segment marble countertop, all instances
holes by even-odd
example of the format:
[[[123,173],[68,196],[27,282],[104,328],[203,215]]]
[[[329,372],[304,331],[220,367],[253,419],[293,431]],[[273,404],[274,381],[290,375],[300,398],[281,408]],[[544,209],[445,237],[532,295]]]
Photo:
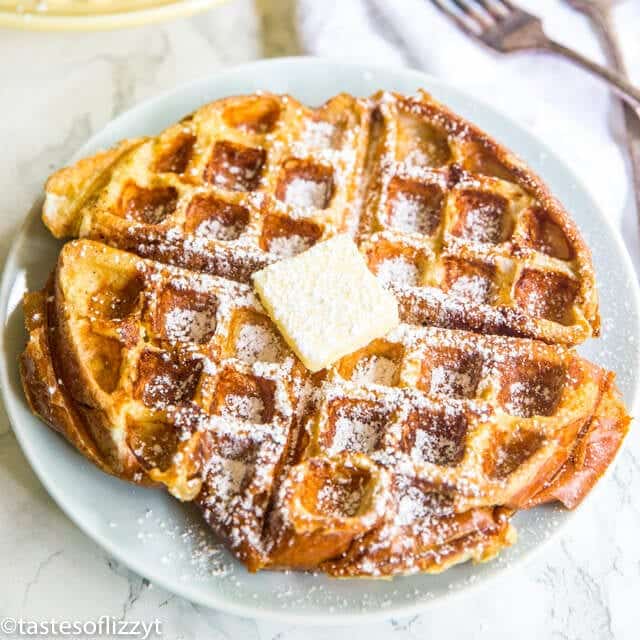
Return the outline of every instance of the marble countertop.
[[[640,435],[632,433],[614,471],[592,500],[587,502],[560,537],[528,563],[483,588],[431,608],[421,616],[347,628],[309,628],[238,618],[198,606],[166,592],[119,565],[66,518],[44,491],[19,448],[4,411],[0,411],[0,618],[88,620],[105,615],[126,620],[162,620],[164,637],[173,640],[196,638],[291,639],[318,639],[347,636],[353,639],[407,638],[555,638],[568,640],[637,638],[640,621],[640,546],[637,542],[640,523]],[[292,0],[237,0],[203,15],[151,28],[87,34],[43,34],[0,31],[0,138],[8,152],[0,160],[0,255],[3,259],[20,224],[48,174],[63,163],[92,134],[120,112],[154,94],[221,67],[260,57],[300,53],[300,46],[294,33]]]

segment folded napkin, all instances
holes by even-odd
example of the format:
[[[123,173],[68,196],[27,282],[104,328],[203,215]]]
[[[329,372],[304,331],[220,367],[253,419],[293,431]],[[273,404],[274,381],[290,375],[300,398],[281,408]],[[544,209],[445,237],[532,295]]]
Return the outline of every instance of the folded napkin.
[[[640,266],[639,234],[626,158],[619,143],[622,132],[619,111],[603,84],[563,60],[547,54],[525,53],[502,55],[487,50],[465,36],[427,0],[298,0],[297,23],[301,43],[308,53],[348,61],[374,64],[410,66],[443,78],[498,108],[523,124],[558,153],[571,166],[591,192],[600,207],[623,233],[636,266]],[[599,61],[603,59],[597,40],[586,19],[559,0],[517,0],[521,6],[542,17],[548,34]],[[627,2],[616,8],[616,18],[629,68],[633,71],[640,71],[640,3]],[[640,83],[640,73],[633,80]]]

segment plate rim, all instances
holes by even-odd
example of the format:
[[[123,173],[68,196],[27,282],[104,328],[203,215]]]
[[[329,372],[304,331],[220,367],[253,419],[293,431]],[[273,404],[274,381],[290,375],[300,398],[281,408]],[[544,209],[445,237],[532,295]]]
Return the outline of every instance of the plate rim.
[[[16,240],[5,258],[0,285],[0,391],[11,428],[29,464],[47,492],[61,510],[81,531],[124,566],[165,589],[199,605],[234,615],[288,623],[304,626],[317,625],[330,626],[386,620],[395,616],[409,616],[484,588],[528,562],[561,534],[581,510],[565,511],[563,520],[549,536],[517,557],[506,566],[460,588],[451,590],[433,599],[398,604],[376,611],[362,611],[313,613],[285,611],[252,607],[250,602],[239,603],[219,597],[205,599],[198,594],[188,593],[178,584],[156,577],[151,577],[146,567],[98,531],[92,530],[89,523],[83,521],[66,501],[62,493],[48,477],[46,470],[32,459],[27,435],[17,423],[14,402],[25,402],[24,398],[12,392],[11,382],[12,368],[6,353],[5,339],[10,295],[14,284],[16,254],[27,237],[28,227],[39,213],[42,198],[41,194],[26,215],[16,234]],[[222,76],[256,74],[265,66],[287,67],[298,65],[350,67],[353,72],[372,73],[380,72],[414,78],[417,86],[439,85],[457,92],[501,120],[511,128],[533,140],[570,174],[579,190],[584,193],[607,227],[618,249],[618,255],[628,273],[634,276],[631,297],[635,315],[640,318],[640,290],[631,258],[619,231],[605,215],[583,181],[554,149],[546,144],[525,125],[516,121],[500,109],[471,94],[456,84],[418,70],[388,65],[374,65],[308,56],[293,56],[252,61],[201,75],[167,90],[158,93],[134,105],[106,123],[89,138],[66,162],[71,163],[84,156],[97,138],[107,134],[110,128],[119,126],[122,121],[146,109],[156,109],[164,102],[207,82],[214,82]],[[631,395],[631,415],[637,415],[640,404],[640,352],[637,353],[636,374]],[[590,500],[614,470],[620,459],[625,442],[613,462],[585,500]]]

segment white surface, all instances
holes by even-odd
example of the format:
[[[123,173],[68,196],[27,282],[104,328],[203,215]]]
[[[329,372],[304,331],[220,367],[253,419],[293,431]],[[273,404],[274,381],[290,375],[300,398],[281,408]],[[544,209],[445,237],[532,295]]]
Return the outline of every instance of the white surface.
[[[638,436],[632,433],[615,472],[578,514],[561,538],[545,549],[544,554],[482,591],[474,591],[421,616],[336,630],[310,630],[280,623],[243,620],[194,606],[133,575],[111,559],[74,526],[49,499],[22,456],[5,418],[0,423],[0,576],[0,616],[12,615],[35,619],[54,617],[85,620],[103,615],[150,620],[159,616],[164,623],[164,637],[323,638],[348,635],[353,638],[412,637],[487,637],[636,638],[638,621],[637,595],[640,584],[640,554],[636,538],[640,526]],[[153,29],[69,37],[2,33],[0,39],[0,94],[3,106],[0,136],[9,149],[3,156],[0,178],[4,196],[0,221],[0,246],[4,255],[15,230],[48,173],[71,155],[87,137],[115,114],[146,96],[228,63],[259,56],[261,34],[269,52],[297,51],[282,24],[288,13],[276,7],[259,21],[248,3],[238,2],[205,16]],[[608,115],[608,100],[595,84],[575,72],[569,81],[558,81],[555,93],[545,99],[549,122],[561,128],[568,120],[588,138],[591,123]],[[612,190],[608,170],[616,153],[604,126],[600,142],[581,153],[570,153],[571,145],[561,149],[564,136],[548,135],[553,147],[569,157],[575,170],[587,176],[607,176],[589,181],[589,188],[615,214],[612,199],[630,200],[628,190]],[[545,58],[521,57],[522,62],[557,77],[562,64]],[[619,9],[618,19],[628,35],[639,28],[630,2]],[[626,208],[625,237],[634,241],[638,237],[632,215]],[[566,97],[577,91],[586,97],[578,110],[566,108]],[[596,49],[583,24],[580,29],[585,51]],[[489,96],[494,103],[510,89],[504,87],[502,93]],[[360,49],[357,39],[350,38],[351,50]],[[455,55],[453,35],[447,56]],[[551,3],[539,2],[541,14]],[[626,38],[627,50],[637,44]],[[571,15],[571,25],[582,23]],[[447,29],[441,20],[436,28]]]

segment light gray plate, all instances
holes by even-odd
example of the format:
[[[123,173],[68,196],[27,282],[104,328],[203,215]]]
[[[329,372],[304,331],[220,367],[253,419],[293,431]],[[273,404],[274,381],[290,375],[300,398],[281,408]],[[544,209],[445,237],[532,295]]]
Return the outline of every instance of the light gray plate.
[[[75,523],[112,555],[149,580],[198,603],[246,616],[270,617],[302,623],[331,624],[411,613],[453,593],[458,593],[514,566],[558,532],[571,514],[554,508],[538,509],[515,517],[520,541],[495,561],[478,567],[466,563],[438,576],[415,576],[388,581],[332,580],[321,576],[265,572],[251,576],[214,543],[195,512],[160,492],[133,487],[101,473],[30,413],[25,402],[17,371],[17,360],[25,341],[20,301],[24,291],[42,287],[54,263],[59,246],[45,230],[35,209],[28,219],[7,260],[0,295],[2,361],[0,371],[5,403],[15,431],[29,462],[53,498]],[[156,133],[208,101],[234,94],[265,90],[288,93],[313,106],[342,91],[365,96],[380,88],[410,93],[422,87],[510,147],[540,173],[577,221],[593,251],[598,278],[603,320],[603,336],[580,349],[586,356],[618,373],[618,382],[631,408],[637,398],[639,314],[637,285],[629,258],[621,241],[572,172],[553,153],[519,125],[448,84],[414,71],[348,65],[313,59],[298,58],[258,62],[233,69],[191,83],[141,105],[117,118],[79,150],[75,157],[85,156],[126,137]]]

